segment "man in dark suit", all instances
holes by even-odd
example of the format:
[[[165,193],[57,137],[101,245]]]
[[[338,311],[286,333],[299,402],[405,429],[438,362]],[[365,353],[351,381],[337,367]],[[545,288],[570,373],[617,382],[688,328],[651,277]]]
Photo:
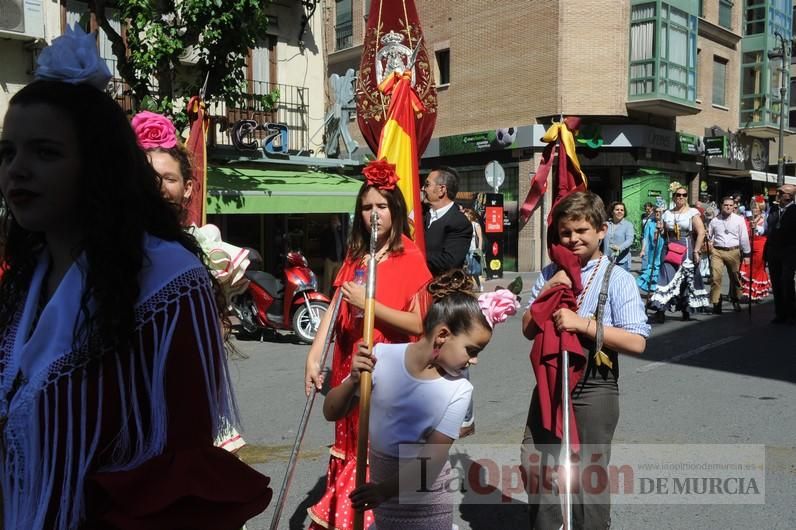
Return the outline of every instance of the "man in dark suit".
[[[473,231],[471,223],[454,202],[458,189],[458,175],[453,168],[441,167],[431,171],[427,177],[423,186],[424,198],[430,208],[424,215],[426,255],[428,267],[433,275],[437,276],[449,270],[462,267],[469,249]]]
[[[451,269],[463,268],[473,234],[472,224],[454,201],[458,190],[458,173],[452,168],[443,166],[432,170],[423,184],[424,200],[430,207],[424,215],[426,254],[427,263],[432,275],[437,276]],[[473,403],[471,399],[463,424],[460,429],[460,439],[475,432]],[[469,380],[469,369],[464,369],[463,376]]]
[[[767,239],[764,251],[764,257],[769,269],[775,305],[775,317],[771,322],[775,324],[796,324],[796,287],[794,283],[794,274],[796,274],[796,205],[794,201],[796,193],[796,185],[786,184],[778,188],[777,193],[778,207],[774,206],[767,219]]]

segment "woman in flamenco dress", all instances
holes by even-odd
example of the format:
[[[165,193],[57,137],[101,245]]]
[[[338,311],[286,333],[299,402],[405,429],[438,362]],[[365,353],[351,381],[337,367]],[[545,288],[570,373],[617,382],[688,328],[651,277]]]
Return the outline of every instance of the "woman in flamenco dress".
[[[397,343],[414,342],[422,333],[422,321],[432,300],[426,289],[431,277],[424,256],[409,237],[410,232],[406,206],[401,192],[396,186],[398,178],[393,165],[381,160],[370,163],[364,170],[365,181],[358,194],[346,258],[333,285],[343,298],[336,323],[331,321],[331,311],[327,311],[308,354],[305,371],[305,392],[320,390],[324,379],[320,362],[324,340],[329,326],[334,326],[335,342],[332,364],[331,387],[337,387],[350,372],[352,361],[363,335],[363,310],[365,303],[365,286],[354,281],[357,270],[364,271],[369,253],[371,212],[375,208],[379,213],[378,236],[376,247],[377,272],[374,343]],[[352,529],[354,512],[349,496],[355,487],[356,449],[358,429],[358,409],[354,409],[343,418],[335,422],[335,440],[330,452],[325,494],[319,502],[307,510],[312,521],[310,528],[345,530]],[[365,513],[365,529],[373,522],[372,512]]]

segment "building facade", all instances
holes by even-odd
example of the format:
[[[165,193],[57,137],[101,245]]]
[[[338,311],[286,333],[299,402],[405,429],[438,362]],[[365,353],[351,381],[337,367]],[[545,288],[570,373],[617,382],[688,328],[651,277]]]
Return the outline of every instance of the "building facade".
[[[268,7],[269,22],[267,32],[250,51],[245,71],[246,85],[243,101],[234,106],[208,101],[208,113],[212,116],[208,144],[209,174],[209,221],[219,225],[226,240],[237,245],[259,249],[268,267],[276,271],[280,269],[279,255],[288,249],[302,249],[311,261],[319,262],[319,236],[331,213],[346,214],[351,210],[360,182],[346,177],[337,160],[327,165],[318,155],[322,155],[326,81],[323,48],[324,37],[320,1],[271,0]],[[88,2],[73,0],[4,0],[0,7],[0,110],[0,128],[10,97],[31,81],[38,53],[70,25],[77,24],[87,31],[97,31],[97,49],[114,77],[107,89],[131,116],[135,111],[126,85],[119,75],[109,41],[90,12]],[[241,120],[254,120],[261,128],[245,141],[256,142],[258,148],[240,150],[233,145],[234,125]],[[189,75],[196,62],[196,56],[187,52],[174,76]],[[106,18],[122,36],[126,28],[115,9],[107,9]],[[269,150],[264,148],[265,139],[277,131]]]
[[[462,173],[462,198],[493,190],[483,177],[486,165],[495,160],[504,168],[505,237],[506,270],[537,270],[546,263],[545,221],[550,203],[549,196],[528,223],[520,227],[516,214],[526,195],[544,145],[540,138],[546,128],[562,116],[573,115],[583,118],[577,153],[593,190],[607,202],[620,199],[628,204],[629,219],[639,222],[644,203],[660,195],[668,203],[670,182],[677,181],[690,187],[693,202],[706,195],[715,200],[729,191],[740,191],[746,196],[763,190],[769,169],[769,149],[779,130],[779,75],[789,79],[790,65],[768,56],[779,44],[778,34],[791,39],[793,8],[791,0],[627,0],[612,2],[593,0],[505,0],[488,4],[475,0],[415,0],[428,49],[435,59],[439,103],[436,130],[420,164],[425,169],[448,164]],[[369,0],[333,0],[325,4],[328,72],[341,74],[350,67],[358,70]]]

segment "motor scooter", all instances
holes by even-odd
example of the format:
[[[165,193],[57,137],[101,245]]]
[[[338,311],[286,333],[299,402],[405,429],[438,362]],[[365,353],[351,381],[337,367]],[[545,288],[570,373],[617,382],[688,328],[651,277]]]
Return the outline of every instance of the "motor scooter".
[[[233,297],[231,302],[233,311],[240,321],[242,329],[250,335],[259,335],[261,341],[266,330],[292,330],[303,343],[312,343],[325,313],[330,303],[330,299],[318,291],[317,277],[309,267],[307,260],[299,251],[290,251],[285,258],[286,265],[283,270],[283,280],[261,270],[263,260],[255,250],[249,248],[251,263],[244,276],[250,281],[247,289],[242,293]]]

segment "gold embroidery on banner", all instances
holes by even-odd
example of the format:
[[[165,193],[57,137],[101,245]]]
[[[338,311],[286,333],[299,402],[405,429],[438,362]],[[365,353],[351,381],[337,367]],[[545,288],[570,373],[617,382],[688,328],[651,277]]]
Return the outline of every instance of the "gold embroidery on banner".
[[[358,110],[363,119],[380,122],[384,119],[392,96],[382,94],[378,89],[375,69],[376,59],[379,50],[378,46],[365,47],[362,64],[357,81]],[[426,113],[432,114],[436,112],[437,104],[437,97],[433,82],[433,75],[428,58],[427,48],[423,45],[414,66],[416,83],[414,87],[418,97],[426,109]],[[420,28],[415,24],[410,24],[408,30],[401,20],[403,27],[396,32],[405,35],[410,42],[416,42],[420,39],[421,33]],[[380,21],[377,26],[369,29],[364,42],[368,42],[371,38],[378,43],[378,36],[383,34],[383,25]]]

